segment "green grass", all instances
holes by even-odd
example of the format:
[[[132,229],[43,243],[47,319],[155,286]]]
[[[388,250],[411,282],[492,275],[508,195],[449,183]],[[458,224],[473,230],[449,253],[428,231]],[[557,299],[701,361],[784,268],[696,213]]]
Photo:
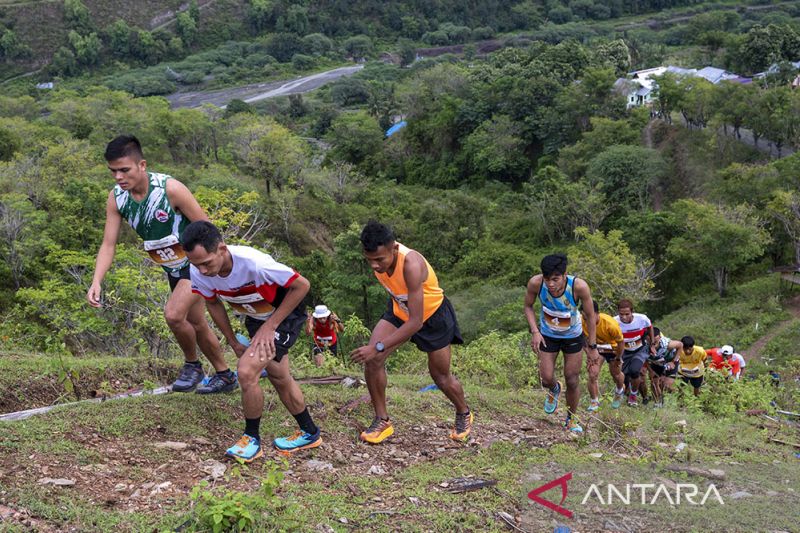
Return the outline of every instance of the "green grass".
[[[553,519],[579,530],[592,530],[619,514],[643,530],[657,529],[667,515],[674,530],[692,531],[701,523],[718,530],[760,530],[767,515],[772,528],[792,530],[791,512],[800,502],[800,495],[787,489],[800,485],[800,475],[790,448],[766,442],[766,432],[757,427],[758,419],[738,415],[723,419],[680,407],[677,396],[669,396],[666,409],[609,409],[606,402],[595,421],[581,414],[588,433],[572,439],[560,428],[560,419],[541,414],[542,395],[537,389],[503,390],[465,382],[467,398],[477,414],[475,440],[470,446],[451,446],[445,437],[453,410],[439,392],[416,392],[431,381],[426,375],[390,374],[388,396],[398,434],[383,446],[369,447],[356,443],[357,429],[371,418],[371,408],[363,404],[349,414],[340,414],[337,408],[366,391],[335,386],[302,386],[309,406],[324,431],[325,445],[303,456],[293,457],[282,467],[286,474],[272,511],[256,517],[257,530],[281,527],[305,531],[326,524],[341,532],[355,528],[379,531],[414,530],[504,530],[496,514],[499,510],[521,518],[520,526],[533,532],[551,527]],[[222,450],[238,436],[242,424],[239,394],[210,397],[174,394],[62,408],[21,422],[0,424],[0,492],[3,504],[23,508],[56,529],[143,531],[172,529],[194,518],[188,490],[200,480],[197,465],[207,459],[221,459]],[[664,466],[689,461],[692,465],[726,470],[727,480],[716,484],[724,499],[740,489],[751,493],[744,515],[713,506],[652,509],[648,506],[612,507],[580,504],[590,484],[658,483],[660,479],[707,485],[707,480],[669,472]],[[572,471],[566,507],[576,513],[571,521],[527,501],[527,491]],[[271,454],[263,461],[229,471],[216,485],[238,491],[252,490],[276,459]],[[267,409],[262,419],[262,434],[267,438],[292,431],[293,422],[265,381]],[[454,478],[468,476],[496,480],[497,486],[466,494],[449,494],[442,484]],[[132,487],[118,493],[113,488],[120,482],[134,487],[165,480],[172,481],[175,491],[138,500],[129,499]],[[77,486],[60,489],[37,484],[47,466],[47,476],[76,478]],[[336,471],[309,472],[305,462],[311,458],[332,463]],[[153,444],[168,440],[189,443],[188,451],[161,450]],[[385,465],[386,475],[367,475],[370,465]],[[409,456],[403,464],[391,459],[402,451]],[[674,452],[679,441],[688,444],[684,452]],[[101,464],[109,473],[92,473]],[[777,437],[792,440],[785,429]],[[558,501],[554,491],[544,496]]]
[[[686,335],[693,336],[698,345],[709,347],[730,344],[743,350],[765,334],[771,327],[788,318],[790,314],[781,308],[778,276],[766,276],[732,286],[728,296],[722,298],[715,294],[696,298],[680,309],[661,318],[656,325],[670,338],[678,339]]]

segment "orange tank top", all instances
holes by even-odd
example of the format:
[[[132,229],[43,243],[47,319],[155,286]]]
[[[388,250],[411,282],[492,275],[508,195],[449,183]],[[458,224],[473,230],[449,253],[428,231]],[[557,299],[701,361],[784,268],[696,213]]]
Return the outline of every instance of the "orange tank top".
[[[404,265],[406,257],[412,250],[399,243],[399,247],[396,265],[392,274],[375,272],[375,276],[388,292],[393,301],[393,314],[404,321],[409,320],[408,303],[408,289],[404,277]],[[443,290],[438,286],[438,278],[427,260],[423,256],[428,272],[426,280],[422,283],[423,293],[423,322],[432,316],[443,302],[444,296]]]

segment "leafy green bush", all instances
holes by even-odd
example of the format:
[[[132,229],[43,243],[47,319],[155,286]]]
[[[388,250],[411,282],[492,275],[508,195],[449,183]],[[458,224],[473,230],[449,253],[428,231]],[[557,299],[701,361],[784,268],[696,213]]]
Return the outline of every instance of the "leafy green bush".
[[[278,503],[275,493],[284,476],[279,464],[273,463],[265,463],[266,474],[261,478],[258,490],[252,493],[241,492],[227,489],[216,490],[207,488],[209,482],[203,481],[191,490],[190,497],[195,503],[195,512],[197,525],[204,530],[216,533],[227,531],[243,531],[252,529],[256,524],[260,515],[278,507]]]
[[[538,366],[529,347],[529,335],[525,332],[509,335],[504,335],[497,332],[492,332],[463,347],[457,347],[454,351],[452,368],[459,375],[469,377],[471,381],[500,388],[516,388],[529,386],[538,382]]]
[[[706,370],[705,380],[701,389],[701,393],[697,398],[693,395],[691,386],[681,382],[677,383],[678,401],[691,410],[705,413],[719,417],[729,416],[753,409],[772,410],[771,402],[775,400],[777,389],[771,385],[769,376],[763,376],[756,380],[745,380],[733,381],[720,373]]]

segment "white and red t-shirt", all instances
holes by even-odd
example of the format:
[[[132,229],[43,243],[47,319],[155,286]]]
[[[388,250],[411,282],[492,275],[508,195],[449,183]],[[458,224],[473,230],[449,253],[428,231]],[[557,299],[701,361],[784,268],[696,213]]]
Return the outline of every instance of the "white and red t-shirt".
[[[638,313],[634,313],[630,323],[624,323],[617,314],[614,318],[619,324],[623,334],[624,342],[624,347],[626,351],[634,351],[638,350],[642,347],[649,336],[649,329],[651,326],[651,321],[646,315]]]
[[[235,312],[260,320],[266,320],[281,303],[289,287],[299,275],[294,269],[276,261],[269,255],[247,246],[227,246],[233,261],[232,271],[226,276],[203,276],[193,264],[190,271],[192,291],[209,300],[220,299],[229,303]]]

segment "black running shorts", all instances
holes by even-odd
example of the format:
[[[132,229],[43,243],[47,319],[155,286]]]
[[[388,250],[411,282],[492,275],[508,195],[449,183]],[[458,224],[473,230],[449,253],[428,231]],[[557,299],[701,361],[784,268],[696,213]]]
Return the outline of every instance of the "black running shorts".
[[[307,319],[306,313],[302,305],[296,308],[284,319],[276,330],[275,335],[275,341],[276,355],[273,360],[276,362],[280,362],[297,340],[304,326]],[[263,325],[265,321],[256,319],[249,316],[245,317],[245,326],[251,339],[254,337],[259,328]]]
[[[463,342],[453,307],[449,300],[445,296],[442,304],[423,324],[422,328],[413,335],[410,340],[422,351],[428,353],[444,348],[452,344],[463,344]],[[391,297],[388,301],[388,308],[381,318],[398,328],[403,325],[404,321],[394,315]]]
[[[166,273],[171,292],[174,292],[175,289],[180,280],[184,279],[189,280],[190,278],[190,266],[188,265],[178,271]]]
[[[572,354],[580,352],[584,348],[585,338],[583,334],[579,335],[579,336],[571,338],[556,338],[545,335],[542,335],[543,339],[543,342],[540,346],[540,351],[551,353],[563,352],[565,354]]]

